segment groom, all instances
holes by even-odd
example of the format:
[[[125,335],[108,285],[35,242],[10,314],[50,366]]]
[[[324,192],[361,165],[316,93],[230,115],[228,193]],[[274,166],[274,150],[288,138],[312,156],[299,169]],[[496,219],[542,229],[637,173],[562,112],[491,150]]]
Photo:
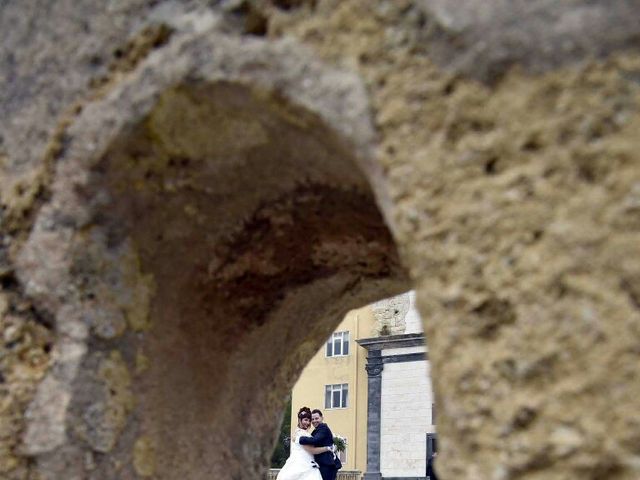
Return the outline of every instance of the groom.
[[[333,435],[327,424],[323,423],[323,419],[322,412],[318,409],[313,409],[311,421],[314,429],[310,437],[304,436],[299,439],[300,445],[309,445],[317,447],[333,445]],[[338,467],[335,462],[333,452],[325,452],[320,454],[314,455],[314,458],[319,467],[321,475],[323,480],[335,480],[337,475]]]

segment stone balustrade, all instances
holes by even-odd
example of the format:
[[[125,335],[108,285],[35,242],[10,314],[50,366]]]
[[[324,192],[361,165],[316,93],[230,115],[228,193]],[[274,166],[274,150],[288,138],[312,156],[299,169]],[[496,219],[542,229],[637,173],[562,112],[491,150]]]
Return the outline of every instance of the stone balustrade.
[[[338,472],[336,480],[361,480],[362,472],[355,470],[343,470]],[[280,470],[281,469],[270,469],[267,474],[266,480],[275,480]]]

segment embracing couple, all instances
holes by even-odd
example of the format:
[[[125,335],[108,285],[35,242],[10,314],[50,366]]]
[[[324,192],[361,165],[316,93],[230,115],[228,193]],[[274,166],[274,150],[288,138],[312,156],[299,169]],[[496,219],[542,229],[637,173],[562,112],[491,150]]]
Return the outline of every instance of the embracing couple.
[[[277,476],[277,480],[335,480],[338,469],[342,466],[334,451],[333,435],[328,426],[323,421],[322,412],[317,409],[311,410],[307,407],[302,407],[297,414],[298,422],[297,427],[291,438],[290,456]],[[312,424],[314,429],[311,434],[307,431]]]

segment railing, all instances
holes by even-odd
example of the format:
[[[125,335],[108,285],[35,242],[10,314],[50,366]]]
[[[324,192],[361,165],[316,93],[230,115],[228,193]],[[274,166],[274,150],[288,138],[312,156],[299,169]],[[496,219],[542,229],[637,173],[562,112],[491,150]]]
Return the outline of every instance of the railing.
[[[337,476],[337,480],[360,480],[361,478],[361,472],[359,471],[339,471]]]
[[[357,471],[339,470],[336,480],[361,480],[361,471]],[[266,480],[275,480],[280,470],[278,469],[270,469],[267,474]]]

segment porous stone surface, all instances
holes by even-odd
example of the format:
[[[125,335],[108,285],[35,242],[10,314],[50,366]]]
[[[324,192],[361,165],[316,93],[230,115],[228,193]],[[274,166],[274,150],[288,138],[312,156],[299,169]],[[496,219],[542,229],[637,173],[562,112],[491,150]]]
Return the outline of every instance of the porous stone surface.
[[[292,41],[271,42],[224,33],[220,15],[210,12],[184,13],[183,24],[144,26],[145,35],[161,38],[155,48],[141,48],[140,39],[128,41],[137,65],[95,80],[93,90],[80,99],[59,132],[63,145],[41,160],[43,197],[32,214],[7,204],[7,228],[13,228],[9,256],[17,296],[28,300],[33,311],[49,316],[50,358],[9,418],[17,424],[7,446],[6,474],[19,479],[29,475],[44,479],[75,478],[260,478],[270,454],[283,403],[293,380],[347,310],[408,287],[408,281],[371,189],[381,176],[362,174],[371,150],[373,134],[367,97],[357,76],[322,65]],[[12,395],[17,384],[11,379],[7,391]]]
[[[371,306],[376,323],[372,336],[383,335],[395,335],[405,333],[406,327],[406,316],[411,306],[410,292],[409,292],[376,302]]]
[[[431,359],[442,451],[437,468],[444,478],[497,479],[636,478],[639,474],[637,440],[639,431],[632,414],[638,407],[640,384],[637,370],[640,317],[637,292],[640,251],[637,202],[640,173],[638,117],[640,57],[626,51],[610,51],[605,60],[549,62],[547,73],[534,75],[522,67],[506,71],[492,86],[441,67],[423,51],[424,4],[413,2],[322,2],[312,11],[275,15],[272,35],[294,35],[312,45],[324,60],[350,66],[363,76],[374,105],[375,124],[380,134],[377,156],[388,176],[395,237],[415,283]],[[567,12],[603,8],[609,2],[568,2]],[[480,2],[446,2],[447,9],[480,9]],[[591,42],[588,22],[576,24],[584,43]],[[518,26],[529,28],[528,17],[521,17]],[[501,32],[485,32],[489,38]]]
[[[409,289],[408,270],[425,323],[439,414],[442,451],[438,467],[443,479],[638,479],[640,424],[634,419],[639,407],[640,275],[639,56],[635,53],[637,2],[573,1],[487,2],[350,0],[181,2],[34,0],[0,3],[0,193],[1,197],[0,296],[0,476],[10,479],[261,478],[274,441],[284,397],[304,365],[348,309]]]
[[[640,3],[636,0],[589,1],[573,0],[558,2],[551,0],[423,0],[415,3],[424,13],[424,35],[423,46],[437,62],[451,70],[463,73],[467,76],[491,82],[495,81],[515,65],[533,72],[543,72],[567,64],[573,64],[596,58],[603,58],[616,51],[637,49],[640,44],[637,13]]]

